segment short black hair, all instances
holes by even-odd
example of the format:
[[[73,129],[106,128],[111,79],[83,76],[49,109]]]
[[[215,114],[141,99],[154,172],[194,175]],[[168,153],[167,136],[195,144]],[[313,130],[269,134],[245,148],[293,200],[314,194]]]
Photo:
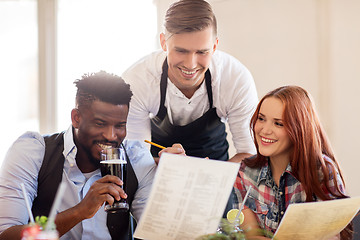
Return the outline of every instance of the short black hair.
[[[96,73],[84,74],[81,79],[74,80],[74,84],[77,86],[76,101],[76,107],[85,106],[89,107],[93,102],[93,101],[98,100],[116,105],[127,105],[128,107],[132,96],[132,92],[130,89],[130,85],[125,83],[125,81],[120,77],[114,74],[111,74],[104,71],[100,71]]]

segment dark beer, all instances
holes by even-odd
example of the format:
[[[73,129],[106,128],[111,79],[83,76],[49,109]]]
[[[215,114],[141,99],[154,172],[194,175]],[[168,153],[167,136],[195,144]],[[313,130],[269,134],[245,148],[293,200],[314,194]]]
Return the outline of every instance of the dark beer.
[[[101,161],[101,172],[102,176],[111,175],[113,175],[119,177],[123,182],[122,189],[126,189],[127,166],[127,162],[125,160],[115,159],[111,159],[113,160],[109,160]],[[119,201],[115,201],[113,205],[110,206],[108,203],[105,207],[105,210],[109,212],[126,211],[128,211],[129,207],[129,206],[126,201],[126,199],[122,199]]]
[[[123,160],[117,159],[112,159],[114,160],[109,160],[101,161],[101,172],[102,176],[111,175],[113,175],[119,177],[124,183],[125,184],[121,187],[124,188],[126,183],[127,169],[127,162]]]

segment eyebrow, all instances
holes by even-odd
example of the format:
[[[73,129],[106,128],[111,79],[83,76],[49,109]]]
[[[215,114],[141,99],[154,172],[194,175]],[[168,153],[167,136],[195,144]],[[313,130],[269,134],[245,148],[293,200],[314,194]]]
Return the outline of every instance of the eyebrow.
[[[95,117],[95,118],[92,119],[95,121],[97,121],[106,122],[106,121],[100,118]]]
[[[109,122],[100,118],[94,118],[94,121],[99,121],[105,123]],[[121,122],[117,122],[116,124],[127,124],[127,121],[119,121]]]
[[[282,119],[274,118],[274,120],[279,121],[284,121]],[[264,117],[267,117],[265,115],[259,112],[259,116],[260,115]]]
[[[176,50],[180,50],[188,52],[190,51],[192,51],[184,48],[179,47],[175,47]],[[201,49],[197,50],[194,51],[198,52],[206,52],[211,50],[209,49]]]

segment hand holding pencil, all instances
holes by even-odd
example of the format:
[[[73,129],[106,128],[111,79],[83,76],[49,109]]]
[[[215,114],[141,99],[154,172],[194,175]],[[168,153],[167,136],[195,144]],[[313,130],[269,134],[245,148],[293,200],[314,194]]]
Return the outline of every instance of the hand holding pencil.
[[[162,149],[159,153],[159,157],[161,157],[161,154],[164,152],[175,154],[186,155],[185,152],[185,151],[182,145],[178,143],[173,144],[171,147],[165,147],[147,140],[144,140],[145,142]],[[157,165],[159,160],[158,158],[154,158],[154,159]]]

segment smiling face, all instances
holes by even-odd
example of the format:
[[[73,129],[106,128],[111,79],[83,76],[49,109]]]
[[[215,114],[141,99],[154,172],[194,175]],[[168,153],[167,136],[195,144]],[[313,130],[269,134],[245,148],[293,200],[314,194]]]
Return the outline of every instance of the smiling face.
[[[199,87],[203,81],[207,70],[210,64],[211,58],[219,42],[213,32],[213,27],[209,27],[201,31],[180,33],[181,34],[171,34],[169,33],[160,35],[160,40],[163,50],[167,52],[168,72],[168,76],[175,86],[185,94],[189,99]]]
[[[110,145],[117,148],[122,142],[126,135],[126,126],[128,111],[129,110],[127,105],[116,105],[96,100],[88,107],[84,107],[80,109],[72,109],[72,123],[75,130],[74,136],[78,151],[78,156],[80,154],[82,157],[87,156],[89,162],[96,167],[98,167],[100,163],[100,152],[105,145]]]
[[[290,152],[292,148],[292,144],[284,126],[283,121],[284,104],[277,98],[273,97],[268,97],[263,101],[254,127],[255,137],[261,155],[269,157],[271,161],[276,161],[289,162],[290,158]]]

